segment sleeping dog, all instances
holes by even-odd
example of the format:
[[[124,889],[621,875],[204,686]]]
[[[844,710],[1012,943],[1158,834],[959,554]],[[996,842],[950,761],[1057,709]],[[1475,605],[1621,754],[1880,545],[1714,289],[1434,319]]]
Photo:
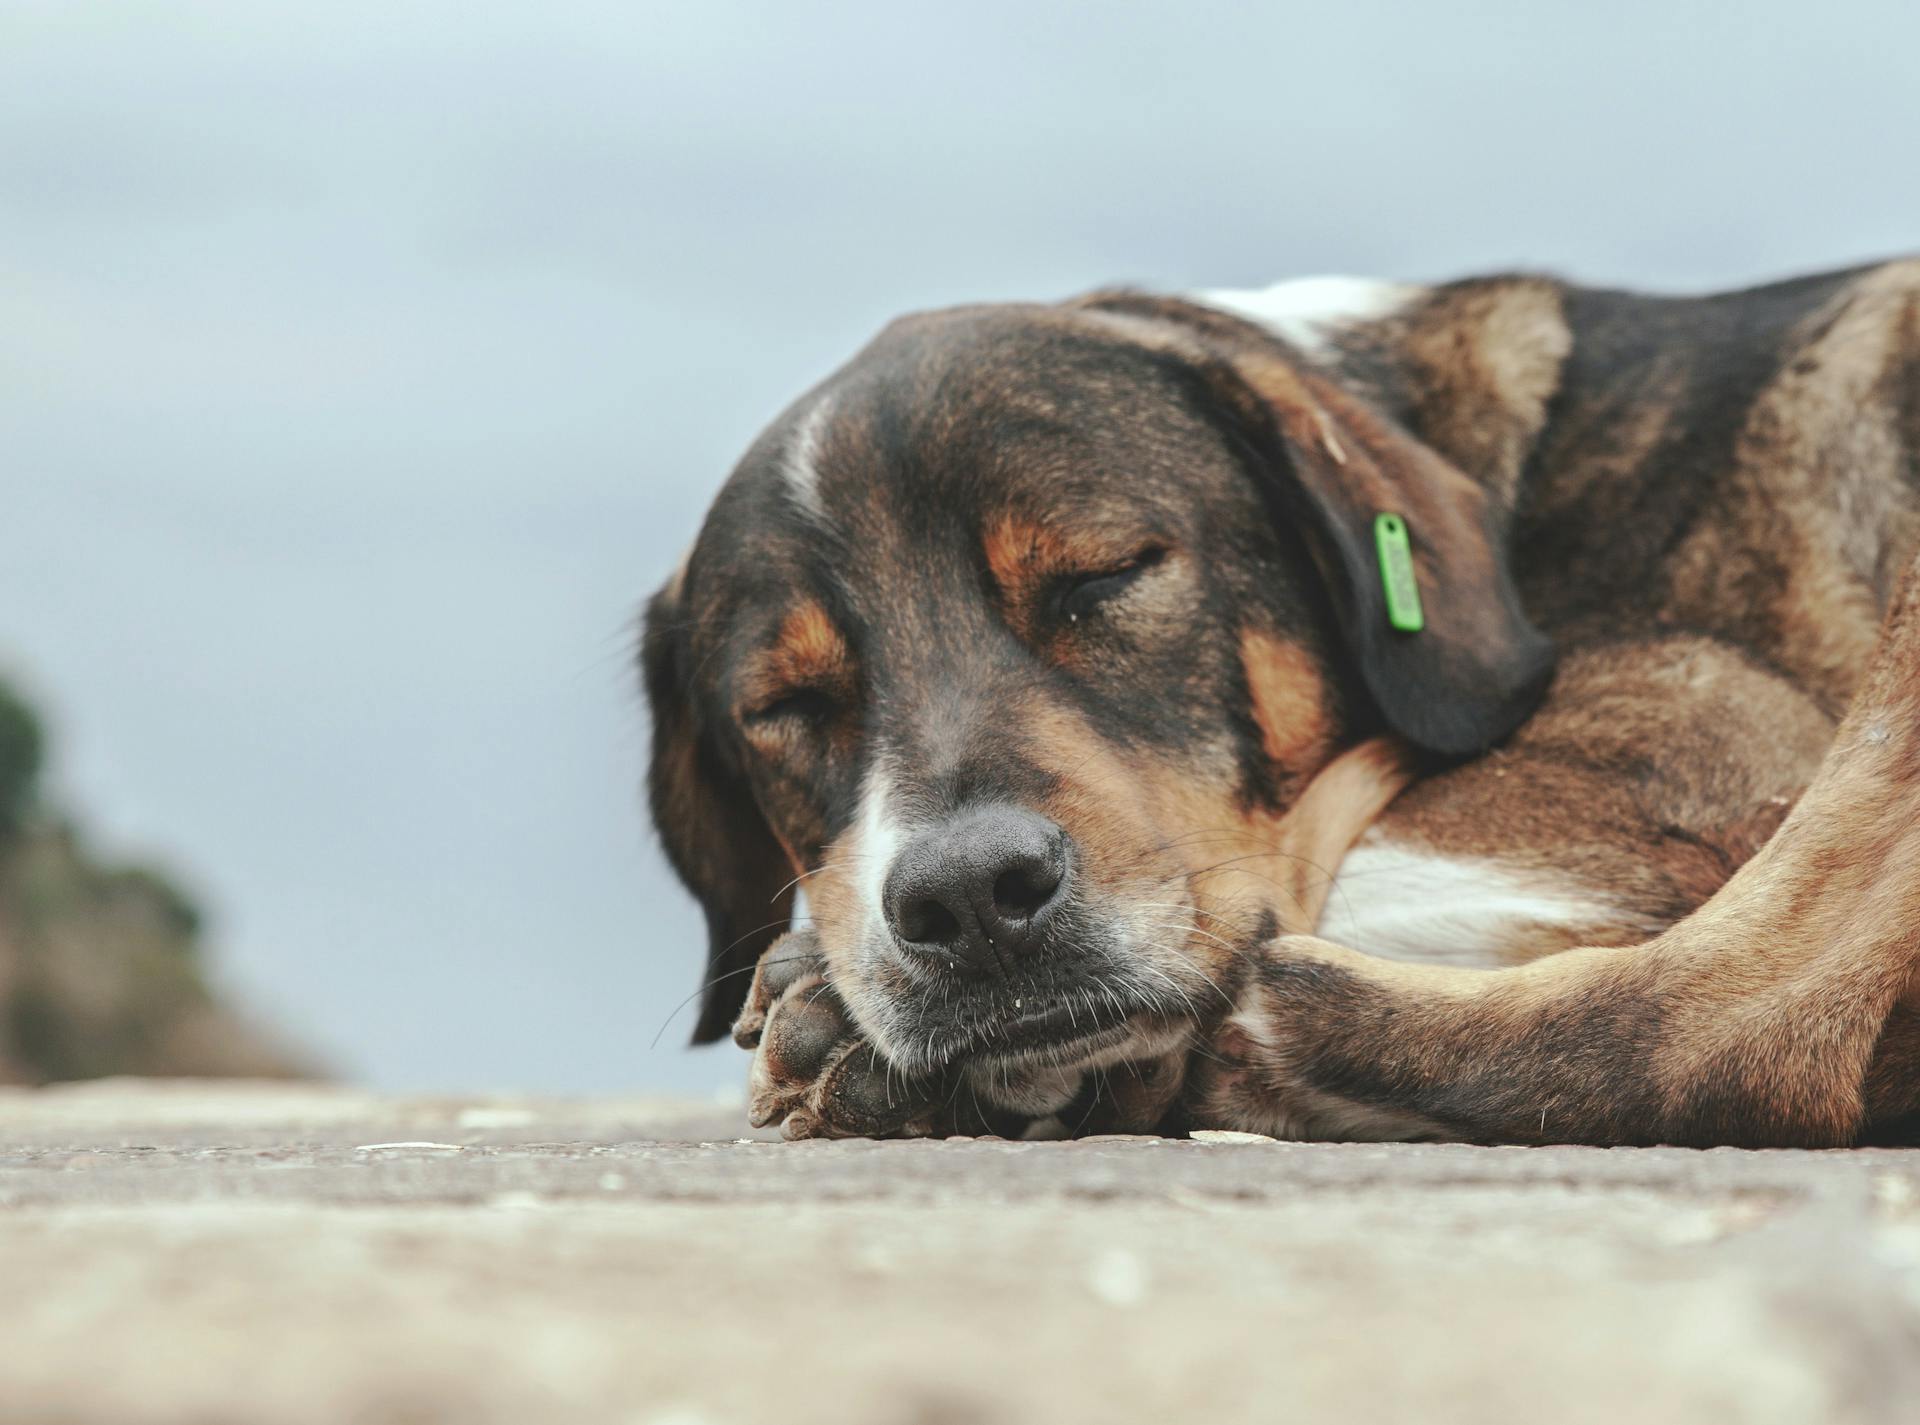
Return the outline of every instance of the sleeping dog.
[[[1054,305],[978,305],[902,318],[768,427],[721,490],[689,556],[648,607],[642,661],[655,724],[650,800],[668,855],[704,908],[712,937],[696,1043],[728,1032],[752,1049],[751,1114],[794,1135],[1242,1128],[1281,1136],[1501,1141],[1846,1143],[1893,1126],[1920,1103],[1915,956],[1920,638],[1899,591],[1920,537],[1920,262],[1907,260],[1706,298],[1658,298],[1509,275],[1424,287],[1329,278],[1175,298],[1111,290]]]

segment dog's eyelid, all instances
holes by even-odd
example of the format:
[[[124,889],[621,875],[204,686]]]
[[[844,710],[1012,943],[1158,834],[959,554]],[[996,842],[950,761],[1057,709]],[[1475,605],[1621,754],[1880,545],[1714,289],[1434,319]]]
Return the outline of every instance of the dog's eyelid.
[[[1059,613],[1070,623],[1077,622],[1120,594],[1141,575],[1165,561],[1170,551],[1165,545],[1153,544],[1144,547],[1118,564],[1066,576],[1061,581],[1058,602]]]
[[[1067,584],[1079,584],[1105,578],[1120,577],[1142,572],[1157,565],[1165,560],[1169,552],[1166,546],[1159,544],[1148,544],[1122,559],[1106,565],[1069,573],[1064,577]]]
[[[811,724],[825,719],[837,709],[837,702],[831,693],[819,687],[801,686],[782,690],[743,707],[738,714],[739,720],[749,727],[770,725],[788,721],[799,721]]]

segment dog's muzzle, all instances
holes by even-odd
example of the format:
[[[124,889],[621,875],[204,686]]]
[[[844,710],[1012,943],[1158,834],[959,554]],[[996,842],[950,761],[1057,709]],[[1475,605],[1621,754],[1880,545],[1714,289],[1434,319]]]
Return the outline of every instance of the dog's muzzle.
[[[897,857],[882,885],[884,918],[901,953],[965,976],[1008,975],[1038,948],[1069,896],[1073,872],[1071,839],[1057,824],[1034,812],[1005,804],[970,807],[912,839]]]

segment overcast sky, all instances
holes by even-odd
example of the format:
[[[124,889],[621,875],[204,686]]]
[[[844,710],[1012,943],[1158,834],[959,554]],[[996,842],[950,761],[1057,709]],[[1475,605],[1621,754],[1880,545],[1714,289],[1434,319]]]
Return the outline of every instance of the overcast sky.
[[[1519,266],[1667,290],[1731,285],[1920,247],[1920,10],[1910,6],[796,4],[153,3],[0,0],[0,657],[56,715],[65,787],[117,849],[162,855],[210,902],[222,979],[349,1075],[392,1088],[708,1090],[740,1079],[737,1050],[683,1051],[703,950],[697,915],[661,863],[637,795],[645,730],[628,665],[632,613],[689,541],[708,497],[760,424],[897,311],[964,300],[1049,297],[1117,279],[1177,289],[1336,271],[1419,279]]]

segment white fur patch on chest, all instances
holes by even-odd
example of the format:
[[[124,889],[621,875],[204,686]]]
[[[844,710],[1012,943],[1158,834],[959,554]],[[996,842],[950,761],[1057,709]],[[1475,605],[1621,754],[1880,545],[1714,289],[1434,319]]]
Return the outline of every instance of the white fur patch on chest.
[[[1387,317],[1427,290],[1417,285],[1346,276],[1322,276],[1287,281],[1256,289],[1212,289],[1191,294],[1194,301],[1223,310],[1264,327],[1310,356],[1324,353],[1331,338],[1352,325]]]
[[[1621,904],[1571,880],[1485,858],[1450,856],[1369,836],[1343,861],[1316,932],[1322,938],[1384,958],[1482,968],[1507,964],[1531,942],[1559,949],[1585,935],[1616,931],[1637,921]]]

